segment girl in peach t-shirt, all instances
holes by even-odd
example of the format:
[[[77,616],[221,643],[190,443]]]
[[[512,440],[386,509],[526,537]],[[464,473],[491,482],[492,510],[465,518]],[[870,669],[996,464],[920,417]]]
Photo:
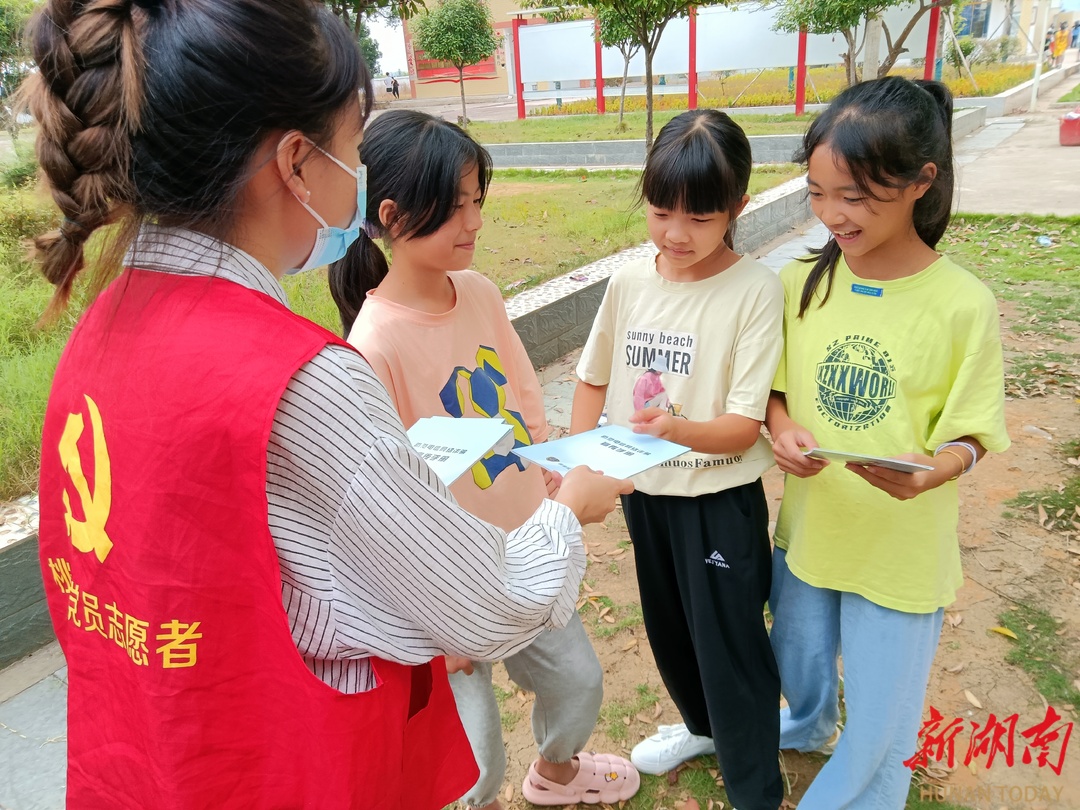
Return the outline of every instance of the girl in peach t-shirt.
[[[416,110],[394,110],[381,115],[366,129],[360,159],[368,168],[368,203],[362,234],[345,258],[330,268],[330,284],[349,341],[359,349],[386,387],[403,423],[408,427],[424,416],[501,417],[512,427],[516,447],[545,441],[548,431],[539,382],[518,335],[508,319],[499,289],[482,275],[467,269],[472,262],[492,165],[488,153],[457,126]],[[523,796],[534,804],[615,803],[632,797],[640,785],[637,772],[626,758],[582,751],[595,725],[602,699],[602,668],[576,614],[564,629],[547,629],[531,646],[503,660],[509,675],[518,685],[537,694],[532,725],[539,752],[522,785]],[[528,467],[512,453],[492,452],[449,488],[463,508],[508,531],[519,526],[559,484],[537,466]],[[480,780],[462,799],[471,808],[497,808],[506,766],[500,715],[491,682],[491,664],[452,661],[450,679],[461,718],[480,768]],[[391,264],[374,239],[381,238],[392,250]]]

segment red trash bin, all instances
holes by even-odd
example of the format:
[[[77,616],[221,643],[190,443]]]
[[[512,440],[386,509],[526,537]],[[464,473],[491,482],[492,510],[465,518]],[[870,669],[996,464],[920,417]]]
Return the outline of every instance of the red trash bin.
[[[1078,108],[1062,117],[1060,121],[1059,138],[1060,145],[1065,146],[1080,146],[1080,106]]]

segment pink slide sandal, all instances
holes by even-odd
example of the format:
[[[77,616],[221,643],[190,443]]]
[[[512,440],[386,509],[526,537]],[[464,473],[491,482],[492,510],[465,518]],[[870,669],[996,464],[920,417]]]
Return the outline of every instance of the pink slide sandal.
[[[631,798],[639,790],[640,776],[629,760],[613,755],[582,752],[576,756],[579,763],[578,773],[569,784],[564,785],[548,780],[536,771],[535,761],[531,766],[522,786],[522,793],[525,799],[534,804],[545,806],[562,806],[580,803],[591,804],[612,804]]]

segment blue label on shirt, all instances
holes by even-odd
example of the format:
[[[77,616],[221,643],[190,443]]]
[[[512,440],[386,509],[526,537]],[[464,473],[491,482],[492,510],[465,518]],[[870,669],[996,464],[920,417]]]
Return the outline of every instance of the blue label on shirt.
[[[856,294],[878,297],[883,297],[883,288],[882,288],[854,283],[851,286],[851,291]]]

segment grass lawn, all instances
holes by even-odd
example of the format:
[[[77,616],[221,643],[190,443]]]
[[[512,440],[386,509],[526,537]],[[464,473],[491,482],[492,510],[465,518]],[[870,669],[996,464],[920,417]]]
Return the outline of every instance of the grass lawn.
[[[552,142],[644,139],[645,112],[629,112],[624,116],[624,128],[618,128],[617,100],[613,109],[609,98],[607,115],[601,116],[593,114],[534,116],[521,120],[498,122],[472,122],[468,131],[480,142],[486,144],[533,142]],[[813,115],[798,117],[792,114],[777,115],[735,115],[735,119],[748,135],[802,134]],[[654,112],[654,132],[658,132],[661,126],[686,109],[673,109]]]
[[[1080,102],[1080,85],[1078,85],[1060,98],[1058,102]]]
[[[479,236],[474,268],[489,277],[508,295],[648,239],[642,209],[634,209],[638,171],[558,172],[511,170],[497,172],[484,209],[485,225]],[[802,170],[791,164],[761,166],[752,173],[750,190],[751,196],[800,175]]]
[[[1075,268],[1080,265],[1080,217],[1025,216],[1021,219],[1005,216],[958,214],[939,248],[984,279],[998,297],[1013,303],[1029,316],[1013,328],[1058,339],[1068,339],[1061,326],[1061,321],[1074,321],[1080,318],[1080,283]],[[1050,241],[1048,245],[1040,244],[1040,238]]]

